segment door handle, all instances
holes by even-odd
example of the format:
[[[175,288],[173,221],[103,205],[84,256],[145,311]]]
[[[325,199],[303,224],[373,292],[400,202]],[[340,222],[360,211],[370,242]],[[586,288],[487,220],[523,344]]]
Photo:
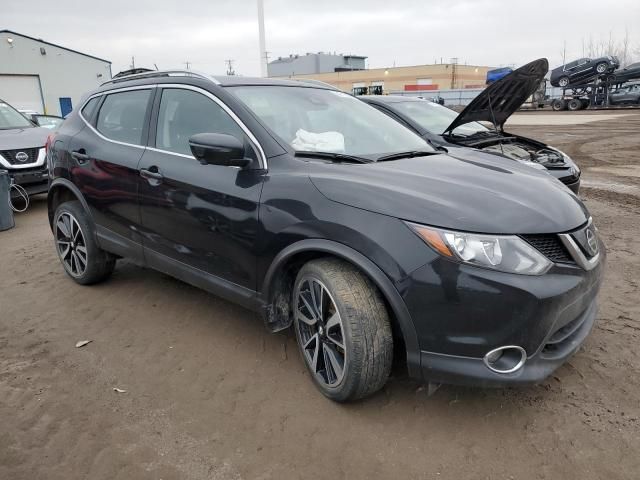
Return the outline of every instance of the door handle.
[[[89,160],[89,156],[84,149],[80,149],[80,150],[73,151],[71,152],[71,156],[76,159],[79,163],[83,163]]]
[[[150,167],[150,169],[140,169],[139,173],[141,177],[153,182],[157,184],[161,182],[164,178],[162,174],[158,171],[157,167]]]

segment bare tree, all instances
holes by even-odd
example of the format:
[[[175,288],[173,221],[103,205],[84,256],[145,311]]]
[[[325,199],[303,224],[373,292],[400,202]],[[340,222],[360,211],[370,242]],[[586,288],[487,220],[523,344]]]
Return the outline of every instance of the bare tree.
[[[630,38],[628,28],[625,28],[624,35],[620,41],[610,32],[607,39],[602,38],[595,40],[591,34],[587,39],[582,38],[582,48],[583,56],[594,58],[611,55],[612,56],[617,56],[622,66],[627,65],[633,62],[636,56],[640,56],[640,46],[632,49],[630,43]]]
[[[630,54],[629,41],[630,43],[628,28],[625,28],[625,32],[621,44],[620,51],[621,49],[619,58],[621,63],[621,66],[625,66],[629,64],[631,59]]]

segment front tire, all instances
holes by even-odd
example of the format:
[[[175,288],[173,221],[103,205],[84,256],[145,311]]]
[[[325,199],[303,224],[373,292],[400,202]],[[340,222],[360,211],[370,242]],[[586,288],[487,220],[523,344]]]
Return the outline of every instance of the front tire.
[[[596,65],[596,71],[600,74],[604,74],[608,69],[608,64],[604,62],[603,62]]]
[[[93,284],[104,280],[110,276],[114,269],[116,260],[114,256],[100,249],[96,243],[94,233],[85,211],[79,201],[70,201],[62,204],[57,208],[54,217],[53,228],[56,251],[66,273],[76,282],[83,285]]]
[[[379,291],[366,277],[350,264],[337,259],[318,259],[305,264],[297,275],[292,301],[296,336],[301,354],[315,384],[324,395],[335,401],[342,402],[362,398],[375,392],[384,386],[390,373],[393,356],[393,338],[388,313]]]
[[[569,84],[569,78],[565,76],[564,76],[559,79],[558,83],[560,87],[567,87]]]

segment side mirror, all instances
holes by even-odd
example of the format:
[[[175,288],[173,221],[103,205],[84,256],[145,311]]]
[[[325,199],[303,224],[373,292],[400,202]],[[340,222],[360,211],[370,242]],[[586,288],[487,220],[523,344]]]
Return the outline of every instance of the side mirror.
[[[251,164],[252,160],[245,157],[245,148],[243,142],[234,136],[225,134],[207,133],[198,133],[189,138],[189,143],[192,153],[199,162],[204,165],[210,164],[214,165],[244,168]]]

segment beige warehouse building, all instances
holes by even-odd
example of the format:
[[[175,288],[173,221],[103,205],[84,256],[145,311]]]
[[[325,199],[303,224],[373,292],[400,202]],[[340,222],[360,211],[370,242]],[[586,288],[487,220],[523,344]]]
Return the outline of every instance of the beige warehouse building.
[[[494,67],[483,66],[452,64],[433,64],[429,65],[423,65],[356,70],[281,76],[279,78],[313,79],[328,83],[346,92],[351,92],[356,94],[371,93],[388,93],[402,91],[418,91],[481,88],[485,86],[486,73]]]

